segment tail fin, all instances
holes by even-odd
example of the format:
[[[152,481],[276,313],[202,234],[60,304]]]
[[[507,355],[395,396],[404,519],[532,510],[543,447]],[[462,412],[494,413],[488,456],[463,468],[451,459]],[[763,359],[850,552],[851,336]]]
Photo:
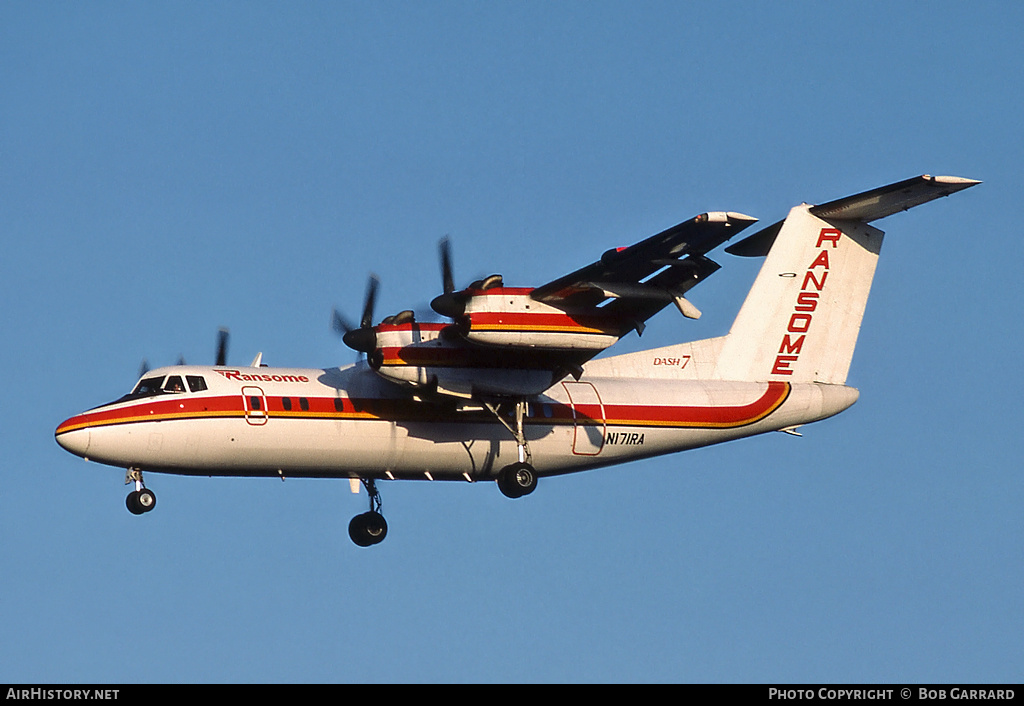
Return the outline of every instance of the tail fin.
[[[818,206],[803,205],[793,208],[786,219],[726,248],[729,253],[750,256],[768,255],[725,341],[717,362],[716,378],[734,380],[845,383],[882,243],[884,233],[866,223],[981,183],[970,179],[924,175]]]

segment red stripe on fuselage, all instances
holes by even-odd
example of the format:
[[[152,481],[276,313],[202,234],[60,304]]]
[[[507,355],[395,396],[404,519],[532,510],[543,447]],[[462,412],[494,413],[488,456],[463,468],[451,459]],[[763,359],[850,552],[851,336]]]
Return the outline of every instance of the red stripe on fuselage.
[[[604,419],[600,420],[601,406],[596,404],[575,405],[577,417],[583,417],[588,424],[604,422],[607,426],[698,428],[734,428],[751,424],[762,420],[781,406],[789,396],[791,388],[788,382],[769,382],[765,391],[758,399],[744,405],[694,406],[604,405]]]
[[[716,406],[631,405],[605,404],[603,419],[599,405],[577,405],[575,417],[581,424],[603,422],[609,426],[665,427],[672,428],[733,428],[754,423],[768,416],[785,402],[791,390],[788,382],[769,382],[763,394],[748,404]],[[470,423],[497,423],[487,412],[452,412],[444,407],[407,399],[268,396],[266,400],[267,409],[259,412],[271,419],[359,419],[403,422]],[[169,399],[147,400],[125,406],[103,406],[68,419],[57,428],[55,436],[81,429],[157,421],[197,421],[213,418],[243,418],[246,412],[240,392],[236,395],[195,397],[175,395]],[[572,408],[562,403],[545,402],[532,405],[527,423],[560,425],[575,423]],[[292,409],[286,409],[284,399],[290,400]]]

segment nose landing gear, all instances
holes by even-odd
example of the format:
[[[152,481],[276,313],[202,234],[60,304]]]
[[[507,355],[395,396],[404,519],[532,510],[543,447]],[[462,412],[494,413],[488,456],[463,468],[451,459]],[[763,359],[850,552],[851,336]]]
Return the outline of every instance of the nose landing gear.
[[[129,493],[126,499],[126,504],[127,508],[132,514],[141,515],[154,509],[156,504],[156,496],[154,492],[145,488],[141,471],[130,467],[126,475],[125,484],[134,483],[136,489]]]

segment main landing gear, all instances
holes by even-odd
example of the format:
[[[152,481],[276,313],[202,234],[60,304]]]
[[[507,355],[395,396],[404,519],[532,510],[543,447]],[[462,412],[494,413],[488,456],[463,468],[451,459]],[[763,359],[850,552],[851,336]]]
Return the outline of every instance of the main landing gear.
[[[499,489],[507,498],[518,498],[532,493],[537,484],[537,473],[531,464],[524,462],[517,462],[503,468],[498,474],[497,483]]]
[[[380,494],[376,487],[375,479],[360,479],[370,496],[370,508],[368,512],[357,515],[349,522],[349,536],[355,544],[362,547],[372,546],[383,541],[387,534],[387,522],[380,512],[381,504]]]
[[[146,513],[154,509],[156,504],[156,497],[154,492],[145,488],[141,471],[133,468],[129,468],[126,475],[125,484],[134,483],[136,489],[129,493],[126,499],[126,504],[127,508],[132,514],[139,515]]]
[[[513,434],[517,443],[518,461],[503,468],[498,472],[497,483],[500,491],[507,497],[515,499],[532,493],[537,485],[537,472],[530,462],[532,458],[524,432],[523,424],[527,403],[525,399],[516,400],[515,413],[515,424],[514,428],[501,414],[498,406],[485,403],[486,408]]]

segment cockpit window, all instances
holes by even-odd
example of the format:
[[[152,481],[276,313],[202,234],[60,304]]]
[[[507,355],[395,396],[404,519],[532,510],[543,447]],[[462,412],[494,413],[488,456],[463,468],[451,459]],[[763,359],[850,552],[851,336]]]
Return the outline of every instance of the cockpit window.
[[[171,376],[164,385],[165,376],[155,376],[141,379],[132,390],[132,391],[111,403],[112,404],[130,401],[165,394],[174,390],[175,385],[179,386],[179,392],[185,392],[183,384],[182,386],[180,376]]]
[[[185,392],[184,384],[180,376],[175,375],[173,376],[169,376],[163,388],[166,392],[177,393],[181,393]]]
[[[188,385],[187,390],[181,376],[173,375],[168,377],[162,376],[147,377],[140,380],[132,391],[128,394],[115,401],[115,403],[122,402],[171,393],[200,392],[208,389],[207,384],[204,377],[191,375],[183,376]]]
[[[130,394],[133,397],[141,397],[155,395],[161,393],[161,388],[164,376],[159,377],[145,378],[139,382]]]

